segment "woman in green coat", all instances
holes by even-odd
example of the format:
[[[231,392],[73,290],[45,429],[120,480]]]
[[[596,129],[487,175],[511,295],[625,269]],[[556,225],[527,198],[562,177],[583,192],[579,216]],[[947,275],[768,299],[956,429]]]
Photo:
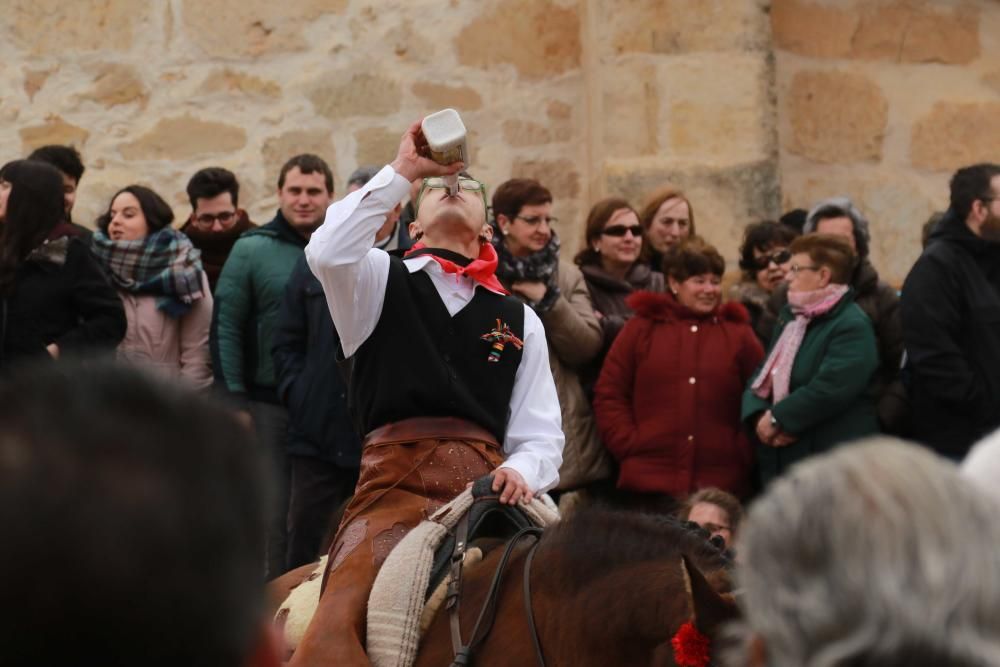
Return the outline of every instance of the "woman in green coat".
[[[800,460],[844,442],[877,433],[878,425],[874,400],[868,389],[879,363],[874,330],[870,320],[855,303],[849,282],[855,258],[850,246],[838,237],[822,234],[811,234],[797,239],[791,244],[789,302],[781,312],[766,360],[754,376],[743,396],[741,419],[757,437],[757,455],[762,481],[765,485]]]

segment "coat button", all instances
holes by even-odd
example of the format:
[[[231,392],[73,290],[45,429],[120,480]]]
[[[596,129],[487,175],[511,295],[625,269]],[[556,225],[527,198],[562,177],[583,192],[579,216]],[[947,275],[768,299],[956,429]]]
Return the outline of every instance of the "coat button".
[[[694,384],[696,383],[696,378],[694,377],[690,377],[689,379],[689,383],[693,385]]]
[[[693,435],[689,435],[687,439],[688,439],[689,443],[690,442],[694,441],[694,437]]]
[[[692,331],[690,332],[697,332],[698,330],[698,326],[696,325],[692,325],[690,330]]]

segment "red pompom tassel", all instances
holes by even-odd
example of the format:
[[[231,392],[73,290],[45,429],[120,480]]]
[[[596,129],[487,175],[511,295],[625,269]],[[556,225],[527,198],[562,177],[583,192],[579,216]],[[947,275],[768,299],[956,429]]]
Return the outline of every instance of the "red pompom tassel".
[[[671,640],[674,653],[675,661],[679,667],[708,667],[710,658],[710,639],[698,630],[692,621],[682,625]]]

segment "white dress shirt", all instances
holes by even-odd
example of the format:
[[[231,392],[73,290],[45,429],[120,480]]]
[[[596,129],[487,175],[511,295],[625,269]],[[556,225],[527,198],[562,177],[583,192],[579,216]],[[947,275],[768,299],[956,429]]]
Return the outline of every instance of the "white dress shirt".
[[[313,233],[305,251],[308,264],[323,287],[331,314],[338,331],[345,356],[352,356],[373,332],[381,316],[388,280],[390,257],[386,252],[373,247],[375,235],[390,210],[408,194],[410,183],[387,165],[363,187],[328,207],[324,224]],[[503,448],[506,458],[503,466],[519,472],[530,488],[537,493],[553,488],[557,484],[564,443],[560,407],[550,369],[543,325],[533,310],[525,306],[522,358],[516,372]],[[427,255],[403,260],[410,273],[422,270],[427,273],[448,311],[453,317],[473,299],[477,284],[471,278],[446,273],[434,259]]]

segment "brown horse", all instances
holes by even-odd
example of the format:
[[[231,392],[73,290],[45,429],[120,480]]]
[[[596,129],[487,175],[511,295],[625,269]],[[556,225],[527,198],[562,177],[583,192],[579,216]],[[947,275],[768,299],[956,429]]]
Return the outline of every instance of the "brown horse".
[[[738,615],[730,590],[729,561],[706,536],[674,520],[649,515],[586,509],[546,530],[537,546],[530,569],[531,605],[545,663],[550,666],[677,665],[671,640],[684,623],[692,620],[702,633],[711,638],[722,624]],[[512,555],[499,589],[495,622],[472,656],[476,667],[529,667],[538,663],[525,609],[522,577],[530,540],[526,540]],[[504,549],[497,548],[463,574],[460,608],[463,638],[467,643]],[[422,641],[416,667],[438,667],[451,664],[453,657],[448,610],[440,610]]]

